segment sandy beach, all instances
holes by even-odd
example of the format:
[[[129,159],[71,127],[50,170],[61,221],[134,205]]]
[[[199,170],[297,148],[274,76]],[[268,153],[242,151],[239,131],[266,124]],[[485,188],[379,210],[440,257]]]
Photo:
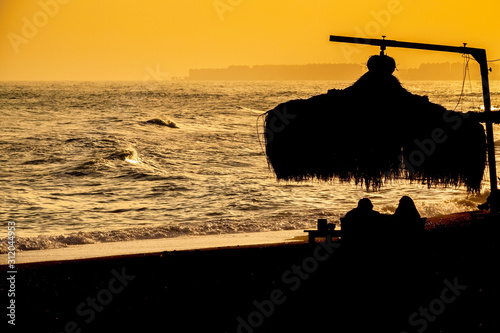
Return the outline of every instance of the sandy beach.
[[[483,217],[472,226],[463,222],[461,227],[436,227],[426,231],[420,247],[411,251],[383,246],[378,240],[361,251],[354,250],[337,242],[323,242],[310,245],[299,241],[278,244],[234,246],[196,250],[168,251],[63,261],[41,262],[18,265],[15,284],[16,328],[40,332],[146,332],[153,331],[186,332],[310,332],[321,330],[336,332],[363,332],[374,331],[397,332],[495,332],[498,328],[498,304],[500,275],[496,268],[499,256],[497,236],[499,227],[497,220]],[[471,214],[464,216],[455,216],[455,221],[470,222]],[[2,275],[7,275],[7,268],[2,265]],[[293,231],[290,240],[300,233]]]
[[[16,258],[16,264],[22,264],[39,262],[60,261],[74,260],[137,254],[146,254],[167,251],[180,251],[202,249],[212,249],[226,247],[230,247],[273,244],[300,243],[305,241],[307,237],[302,230],[243,233],[226,234],[203,236],[191,236],[118,242],[98,243],[94,244],[76,245],[55,249],[18,252]],[[7,263],[7,254],[0,254],[0,265]]]

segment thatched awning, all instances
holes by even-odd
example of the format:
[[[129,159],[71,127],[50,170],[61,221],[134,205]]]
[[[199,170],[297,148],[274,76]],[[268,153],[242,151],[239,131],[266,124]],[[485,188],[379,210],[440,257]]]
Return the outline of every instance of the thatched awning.
[[[429,186],[438,185],[466,186],[468,191],[479,192],[486,162],[486,138],[483,126],[463,113],[448,111],[441,106],[430,102],[427,97],[415,95],[405,90],[392,74],[395,66],[394,60],[386,56],[373,56],[368,63],[369,71],[350,87],[342,90],[330,90],[327,94],[316,96],[306,100],[294,100],[279,105],[265,114],[265,128],[266,152],[268,160],[278,179],[300,181],[317,178],[323,180],[336,179],[364,184],[367,188],[378,189],[386,179],[404,179],[421,182]]]

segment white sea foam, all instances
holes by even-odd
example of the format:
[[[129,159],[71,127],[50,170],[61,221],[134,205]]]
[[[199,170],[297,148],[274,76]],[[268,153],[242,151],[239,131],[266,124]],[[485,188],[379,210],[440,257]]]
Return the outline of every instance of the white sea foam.
[[[167,238],[172,238],[182,236],[195,236],[221,234],[244,233],[270,231],[293,230],[298,230],[312,227],[314,223],[297,223],[283,222],[257,223],[250,221],[238,223],[219,221],[220,222],[202,223],[184,223],[161,227],[152,227],[132,228],[104,231],[96,231],[80,232],[58,235],[41,235],[33,237],[16,237],[16,251],[25,251],[34,250],[53,249],[76,245],[124,241]],[[0,254],[7,253],[7,246],[0,247]],[[8,238],[0,239],[0,244],[7,244]]]

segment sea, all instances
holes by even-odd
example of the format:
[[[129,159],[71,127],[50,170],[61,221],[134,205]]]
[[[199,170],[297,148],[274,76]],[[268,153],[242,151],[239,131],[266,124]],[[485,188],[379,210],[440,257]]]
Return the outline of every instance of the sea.
[[[475,210],[477,205],[485,201],[489,193],[488,171],[485,172],[484,185],[480,195],[470,195],[464,188],[428,188],[422,184],[397,181],[386,184],[377,192],[367,191],[363,186],[335,181],[278,182],[268,165],[264,150],[261,115],[282,102],[326,93],[331,88],[343,89],[353,83],[344,81],[180,81],[99,82],[0,82],[0,223],[1,253],[7,253],[8,225],[15,225],[16,250],[23,251],[68,247],[73,245],[185,236],[303,229],[315,226],[318,218],[326,218],[331,223],[336,223],[364,197],[371,198],[375,209],[383,213],[393,213],[402,195],[409,195],[413,198],[422,216],[429,217],[457,212]],[[402,83],[412,93],[428,96],[431,101],[457,111],[480,111],[482,107],[482,94],[480,82],[468,82],[463,88],[463,81],[416,81]],[[500,104],[500,80],[491,83],[493,105],[497,111]],[[500,128],[496,127],[496,144],[500,138]]]

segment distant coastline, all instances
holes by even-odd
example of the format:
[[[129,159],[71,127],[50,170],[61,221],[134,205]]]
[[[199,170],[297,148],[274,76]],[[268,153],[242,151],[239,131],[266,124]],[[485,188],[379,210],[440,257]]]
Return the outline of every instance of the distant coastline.
[[[189,75],[186,79],[191,80],[222,80],[226,81],[231,80],[355,80],[361,76],[366,70],[365,66],[358,64],[310,64],[306,65],[270,65],[248,66],[230,66],[226,68],[213,68],[191,69]],[[458,62],[454,63],[445,62],[447,63],[427,63],[421,64],[418,68],[402,69],[398,69],[395,75],[402,80],[463,80],[463,64]],[[490,74],[490,80],[500,80],[500,66],[495,64],[491,64],[492,71]],[[471,79],[476,80],[480,79],[479,67],[471,63],[469,67],[470,71]]]

